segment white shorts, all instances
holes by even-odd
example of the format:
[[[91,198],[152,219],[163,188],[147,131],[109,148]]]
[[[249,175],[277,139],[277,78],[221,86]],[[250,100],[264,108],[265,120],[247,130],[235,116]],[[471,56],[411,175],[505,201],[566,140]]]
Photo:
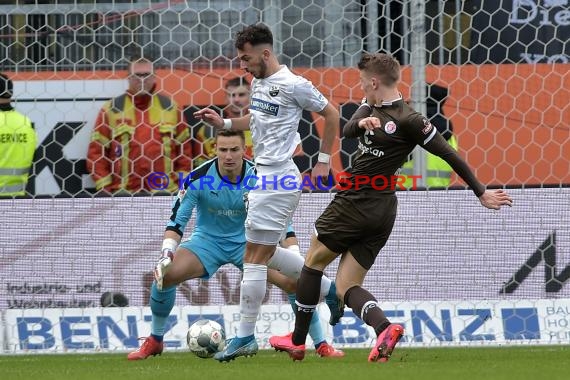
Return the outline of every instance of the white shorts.
[[[269,245],[277,245],[286,230],[299,202],[302,191],[302,180],[300,172],[294,162],[291,160],[286,163],[276,166],[256,165],[256,171],[257,182],[255,188],[248,193],[248,203],[247,216],[245,221],[246,240],[253,243]]]

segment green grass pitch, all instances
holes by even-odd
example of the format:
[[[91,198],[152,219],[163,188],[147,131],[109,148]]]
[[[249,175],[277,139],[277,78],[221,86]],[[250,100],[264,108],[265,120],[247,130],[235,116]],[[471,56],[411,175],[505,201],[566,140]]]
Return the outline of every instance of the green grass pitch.
[[[4,380],[40,380],[47,379],[60,380],[64,379],[85,380],[139,380],[143,379],[164,380],[211,380],[235,379],[258,380],[285,379],[289,380],[342,379],[350,380],[371,379],[394,380],[411,379],[432,380],[467,380],[472,379],[483,380],[543,380],[570,380],[570,346],[520,346],[516,347],[446,348],[398,348],[388,363],[367,363],[368,350],[358,349],[346,349],[346,357],[341,359],[325,359],[317,357],[309,350],[303,362],[292,362],[286,354],[263,349],[254,358],[240,358],[229,363],[219,363],[212,359],[199,359],[189,353],[165,352],[162,356],[150,358],[144,361],[130,362],[126,360],[126,354],[90,354],[20,355],[0,356],[0,378]]]

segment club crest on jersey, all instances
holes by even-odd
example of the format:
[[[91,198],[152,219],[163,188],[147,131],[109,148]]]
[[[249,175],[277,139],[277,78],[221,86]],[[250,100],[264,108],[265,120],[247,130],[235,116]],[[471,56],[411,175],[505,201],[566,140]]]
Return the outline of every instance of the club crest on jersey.
[[[391,134],[392,134],[395,132],[396,132],[397,127],[395,123],[396,122],[390,121],[386,123],[384,127],[386,133]]]
[[[279,94],[280,88],[279,86],[275,85],[273,86],[271,86],[269,90],[269,95],[273,97],[277,96]]]

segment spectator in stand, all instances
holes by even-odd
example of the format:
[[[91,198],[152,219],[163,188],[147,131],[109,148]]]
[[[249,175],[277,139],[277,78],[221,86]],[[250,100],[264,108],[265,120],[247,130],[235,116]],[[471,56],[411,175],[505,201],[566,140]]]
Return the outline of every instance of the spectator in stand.
[[[451,121],[444,116],[443,111],[443,107],[448,95],[448,89],[438,85],[428,83],[427,91],[429,95],[426,100],[427,109],[426,111],[427,117],[453,149],[458,151],[458,143],[453,131],[453,126]],[[450,186],[451,182],[451,177],[453,170],[449,164],[441,158],[429,152],[425,152],[426,176],[424,180],[426,188],[446,188]],[[406,176],[404,187],[408,189],[412,188],[413,184],[412,178],[408,177],[414,174],[414,168],[413,153],[409,155],[409,159],[401,168],[400,174]]]
[[[122,193],[130,194],[137,193],[150,193],[160,191],[177,192],[181,172],[184,177],[191,170],[192,148],[189,129],[177,104],[167,96],[156,92],[156,78],[152,61],[142,57],[135,57],[129,63],[128,89],[125,93],[106,102],[98,114],[88,150],[87,159],[87,168],[95,182],[97,191],[102,191],[113,194]]]
[[[246,78],[240,77],[235,77],[228,80],[225,85],[225,89],[227,98],[227,106],[224,107],[222,111],[222,117],[227,118],[235,118],[243,116],[249,113],[248,107],[250,103],[250,83]],[[253,159],[253,145],[251,137],[251,131],[248,130],[244,132],[246,140],[246,144],[245,159]]]
[[[245,77],[232,77],[225,82],[224,88],[226,95],[226,104],[221,110],[222,117],[229,118],[240,117],[249,113],[248,108],[250,100],[250,83]],[[202,145],[202,150],[201,154],[194,158],[194,168],[200,165],[204,162],[215,157],[216,154],[214,145],[215,137],[214,128],[206,123],[200,123],[195,137]],[[246,150],[244,155],[246,159],[253,160],[253,146],[251,138],[251,131],[244,131],[246,142]]]
[[[25,191],[33,161],[34,154],[37,142],[37,138],[33,124],[28,117],[20,113],[13,108],[11,104],[13,93],[13,83],[5,74],[0,74],[0,197],[7,197],[22,196],[27,195]]]

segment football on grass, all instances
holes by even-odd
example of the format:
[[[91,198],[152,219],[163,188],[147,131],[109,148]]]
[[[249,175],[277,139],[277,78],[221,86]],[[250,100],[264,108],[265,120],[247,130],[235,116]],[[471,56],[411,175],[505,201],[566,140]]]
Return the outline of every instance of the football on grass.
[[[222,326],[217,322],[207,319],[203,319],[197,321],[190,326],[187,333],[187,344],[190,351],[200,358],[211,358],[218,352],[224,349],[225,345],[225,332]]]

